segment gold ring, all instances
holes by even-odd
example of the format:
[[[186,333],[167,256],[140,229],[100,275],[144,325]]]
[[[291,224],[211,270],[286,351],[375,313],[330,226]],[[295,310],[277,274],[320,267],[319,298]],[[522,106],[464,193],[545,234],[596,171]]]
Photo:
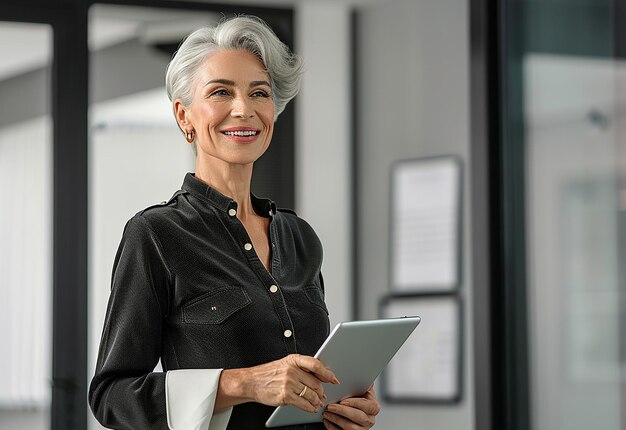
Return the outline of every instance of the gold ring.
[[[306,392],[308,387],[305,385],[303,389],[299,395],[299,397],[303,397],[304,396]]]

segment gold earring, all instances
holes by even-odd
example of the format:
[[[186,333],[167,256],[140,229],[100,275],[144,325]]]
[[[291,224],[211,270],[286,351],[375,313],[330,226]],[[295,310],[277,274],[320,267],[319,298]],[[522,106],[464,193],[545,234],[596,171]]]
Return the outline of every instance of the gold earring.
[[[192,143],[194,140],[194,132],[193,130],[189,132],[186,132],[185,137],[188,143]]]

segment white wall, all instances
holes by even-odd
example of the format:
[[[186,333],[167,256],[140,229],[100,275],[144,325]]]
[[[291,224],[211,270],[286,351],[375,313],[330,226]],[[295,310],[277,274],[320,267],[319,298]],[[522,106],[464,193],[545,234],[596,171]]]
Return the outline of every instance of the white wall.
[[[305,58],[305,71],[302,90],[298,98],[296,117],[296,204],[298,213],[314,227],[324,246],[323,274],[325,281],[325,293],[332,324],[351,319],[351,271],[352,267],[351,240],[350,140],[349,26],[350,10],[345,4],[326,2],[306,2],[298,5],[296,9],[296,51]]]
[[[469,14],[467,2],[455,0],[420,0],[412,1],[381,2],[360,7],[358,51],[360,58],[357,68],[359,75],[358,135],[359,197],[359,239],[360,317],[377,318],[380,298],[389,293],[388,234],[389,210],[389,169],[393,160],[452,154],[460,156],[464,162],[464,191],[466,196],[463,213],[463,243],[461,294],[464,299],[463,332],[464,336],[462,401],[458,404],[443,406],[384,404],[378,421],[380,429],[472,429],[474,425],[473,402],[471,304],[470,200],[468,196],[469,186]]]

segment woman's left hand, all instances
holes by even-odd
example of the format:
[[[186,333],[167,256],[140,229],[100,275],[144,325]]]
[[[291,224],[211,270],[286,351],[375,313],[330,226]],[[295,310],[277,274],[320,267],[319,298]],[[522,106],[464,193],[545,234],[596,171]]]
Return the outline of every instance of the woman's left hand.
[[[338,403],[328,405],[326,410],[323,415],[325,428],[333,430],[353,430],[370,429],[375,425],[376,416],[380,411],[380,406],[378,402],[372,385],[362,397],[355,397],[345,399]]]

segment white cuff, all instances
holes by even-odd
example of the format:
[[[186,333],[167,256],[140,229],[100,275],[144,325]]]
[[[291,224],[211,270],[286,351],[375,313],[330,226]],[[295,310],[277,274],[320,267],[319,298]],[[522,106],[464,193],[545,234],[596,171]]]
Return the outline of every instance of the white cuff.
[[[166,400],[167,422],[170,430],[225,430],[232,412],[232,406],[214,415],[213,411],[218,389],[219,381],[222,369],[180,369],[166,372],[165,390]]]

